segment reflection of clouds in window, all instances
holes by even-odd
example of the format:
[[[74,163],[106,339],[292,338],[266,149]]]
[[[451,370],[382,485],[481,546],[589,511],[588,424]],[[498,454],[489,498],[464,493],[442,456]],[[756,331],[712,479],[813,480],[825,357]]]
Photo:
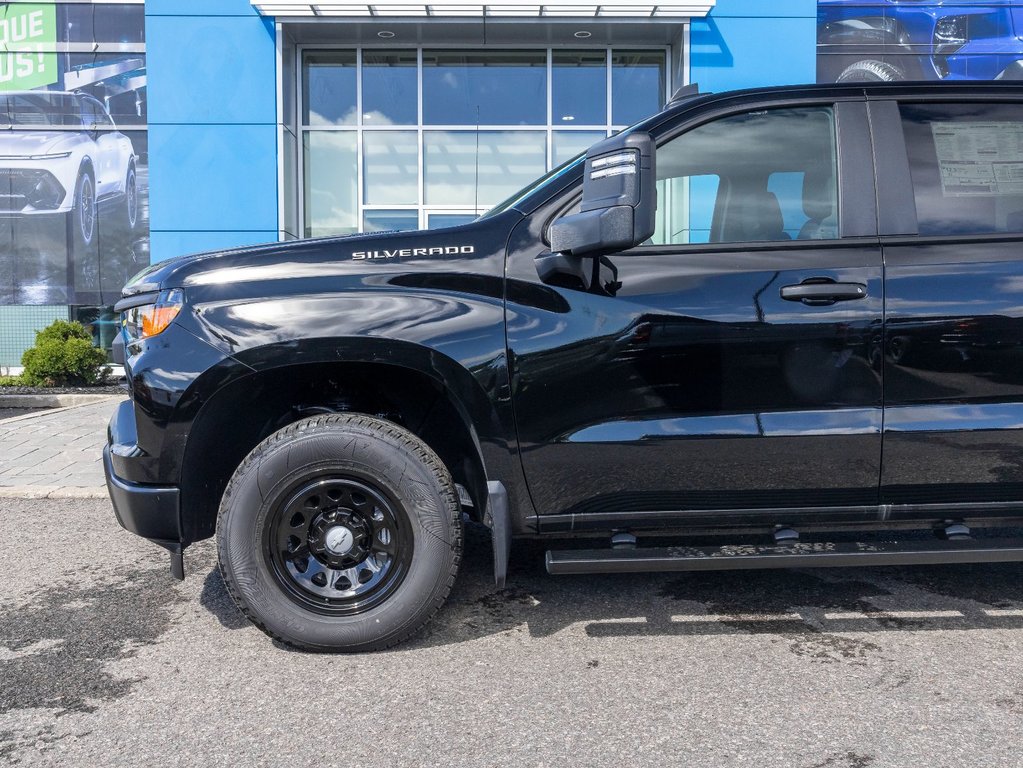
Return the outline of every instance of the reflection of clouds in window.
[[[426,194],[426,202],[430,204],[461,205],[494,205],[543,174],[546,162],[546,135],[541,132],[480,131],[478,138],[478,191],[475,183],[477,174],[477,134],[473,132],[450,132],[428,131],[424,135]]]
[[[320,125],[327,126],[331,125],[344,126],[354,126],[357,122],[357,109],[353,106],[336,119],[328,117],[310,109],[308,121],[310,125]]]
[[[478,122],[491,125],[542,125],[546,123],[546,54],[542,51],[428,51],[423,52],[423,106],[425,123],[435,125],[473,125]]]
[[[364,202],[368,204],[399,205],[418,203],[418,138],[415,131],[368,131],[363,134],[364,188]]]
[[[382,112],[377,110],[371,110],[373,111],[364,112],[363,117],[364,123],[371,124],[375,126],[390,126],[396,124]]]
[[[306,176],[305,181],[306,211],[306,235],[311,236],[355,231],[358,226],[356,189],[357,177],[356,132],[314,132],[305,135]]]

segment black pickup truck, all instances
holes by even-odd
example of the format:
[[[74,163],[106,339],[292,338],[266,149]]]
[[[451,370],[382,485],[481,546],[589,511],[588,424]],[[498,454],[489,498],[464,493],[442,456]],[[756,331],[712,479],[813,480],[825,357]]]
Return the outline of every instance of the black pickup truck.
[[[154,265],[126,286],[119,305],[130,399],[114,413],[104,457],[108,486],[120,524],[170,550],[172,573],[183,578],[183,549],[216,533],[221,568],[230,593],[253,622],[283,642],[308,649],[354,651],[385,648],[411,636],[441,607],[459,568],[465,516],[491,527],[496,582],[503,586],[513,538],[548,539],[547,568],[553,574],[1023,560],[1023,543],[1006,533],[1023,522],[1023,87],[1006,84],[901,84],[792,87],[676,98],[661,113],[593,147],[470,224],[431,232],[386,233],[293,242],[183,257]]]

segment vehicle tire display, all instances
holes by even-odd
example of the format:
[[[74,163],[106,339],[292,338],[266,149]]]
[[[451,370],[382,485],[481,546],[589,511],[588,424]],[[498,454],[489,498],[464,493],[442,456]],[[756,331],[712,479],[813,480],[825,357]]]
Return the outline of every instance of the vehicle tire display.
[[[229,592],[245,615],[271,636],[287,644],[309,650],[349,652],[379,650],[400,643],[424,626],[445,601],[458,571],[462,547],[461,510],[453,480],[437,455],[413,434],[393,423],[360,414],[333,414],[307,418],[283,428],[259,444],[240,465],[227,485],[217,519],[217,542],[220,568]]]
[[[84,167],[80,172],[76,183],[74,201],[71,217],[74,241],[77,246],[86,247],[91,246],[96,237],[97,225],[97,203],[95,182],[92,170],[88,167]]]
[[[123,221],[128,231],[131,232],[135,230],[138,220],[139,205],[137,177],[135,164],[131,163],[128,169],[125,184]]]
[[[906,80],[904,72],[898,67],[886,62],[875,60],[864,60],[854,63],[843,70],[837,78],[837,82],[886,82]]]

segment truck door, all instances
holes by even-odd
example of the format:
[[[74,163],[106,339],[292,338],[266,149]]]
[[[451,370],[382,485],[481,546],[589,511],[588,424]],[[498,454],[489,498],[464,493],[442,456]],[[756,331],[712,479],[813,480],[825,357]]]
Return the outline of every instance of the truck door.
[[[1023,506],[1023,224],[1023,106],[1019,94],[976,90],[948,95],[872,101],[869,108],[877,148],[882,240],[886,264],[885,423],[882,502],[892,505],[891,517],[948,517],[1005,515]]]
[[[604,259],[598,288],[549,284],[539,291],[534,259],[543,249],[537,237],[513,236],[509,258],[508,333],[513,396],[523,468],[544,530],[671,525],[730,520],[792,524],[804,517],[859,520],[876,514],[881,456],[881,387],[879,359],[882,324],[882,278],[865,103],[852,101],[735,111],[658,136],[658,231],[648,243]],[[530,228],[570,211],[571,199],[536,213]]]

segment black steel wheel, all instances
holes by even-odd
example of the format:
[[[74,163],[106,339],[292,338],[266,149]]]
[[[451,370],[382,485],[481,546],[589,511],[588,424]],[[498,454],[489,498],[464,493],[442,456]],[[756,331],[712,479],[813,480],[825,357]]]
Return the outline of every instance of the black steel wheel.
[[[461,509],[453,479],[437,455],[415,435],[391,422],[359,414],[331,414],[304,419],[278,431],[257,446],[234,473],[224,493],[217,522],[217,544],[220,567],[227,590],[244,614],[273,638],[307,650],[347,652],[377,650],[397,644],[420,630],[446,600],[459,566],[462,546]]]
[[[388,597],[406,575],[414,547],[407,520],[383,492],[369,484],[345,477],[326,477],[305,482],[278,506],[266,530],[266,550],[275,578],[293,599],[315,611],[327,614],[352,615],[364,612]]]

